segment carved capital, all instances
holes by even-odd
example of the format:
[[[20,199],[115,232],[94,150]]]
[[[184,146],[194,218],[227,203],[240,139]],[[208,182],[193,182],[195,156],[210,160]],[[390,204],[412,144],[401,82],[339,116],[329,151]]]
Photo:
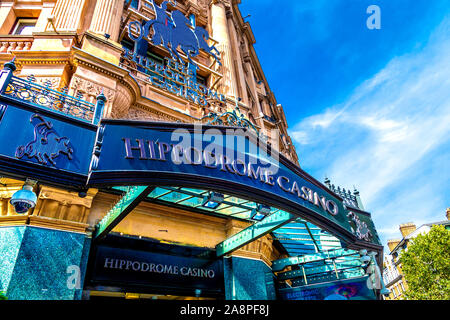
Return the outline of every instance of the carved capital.
[[[86,223],[93,199],[99,190],[95,189],[88,189],[86,197],[80,197],[78,192],[69,191],[46,186],[42,186],[39,193],[36,207],[33,213],[33,216],[38,216],[81,223]]]
[[[229,0],[211,0],[211,5],[220,5],[224,7],[225,8],[230,8],[231,6],[231,1]]]

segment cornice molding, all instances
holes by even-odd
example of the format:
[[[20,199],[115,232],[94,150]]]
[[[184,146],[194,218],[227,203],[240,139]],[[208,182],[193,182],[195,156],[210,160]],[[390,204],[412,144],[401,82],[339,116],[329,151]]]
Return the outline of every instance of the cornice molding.
[[[29,216],[29,225],[32,226],[41,227],[49,229],[64,231],[68,231],[80,233],[85,233],[89,225],[87,224],[76,222],[56,219],[48,217],[40,216]]]
[[[80,49],[74,47],[73,62],[75,66],[82,65],[106,75],[110,77],[115,79],[120,80],[128,73],[128,71],[110,63],[104,60],[98,58]]]
[[[188,119],[183,119],[183,117],[176,117],[175,115],[171,114],[170,114],[171,109],[169,112],[165,112],[157,110],[151,106],[141,103],[136,103],[131,107],[133,108],[148,114],[153,114],[157,117],[155,118],[162,120],[166,120],[174,122],[179,121],[187,123],[189,122]]]
[[[15,63],[20,67],[24,65],[60,65],[69,64],[71,60],[71,55],[70,51],[44,51],[46,52],[38,51],[12,51],[16,58]]]
[[[29,216],[27,215],[13,215],[11,216],[0,216],[0,227],[15,226],[19,226],[26,225],[28,221]]]
[[[65,203],[75,205],[81,205],[91,209],[93,199],[97,193],[99,189],[94,189],[92,188],[87,191],[87,195],[83,198],[79,197],[78,193],[76,192],[69,191],[47,186],[42,186],[39,194],[38,199],[46,199],[53,200],[57,201],[61,203]]]
[[[81,233],[85,233],[89,226],[88,224],[56,219],[47,217],[27,215],[14,215],[12,216],[0,216],[0,226],[3,227],[24,226],[29,225],[27,226],[41,227],[54,230],[74,232]]]

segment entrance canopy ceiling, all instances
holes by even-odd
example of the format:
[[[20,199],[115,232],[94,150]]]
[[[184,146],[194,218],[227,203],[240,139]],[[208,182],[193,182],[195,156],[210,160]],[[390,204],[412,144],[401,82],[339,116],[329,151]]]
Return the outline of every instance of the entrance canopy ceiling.
[[[188,210],[193,209],[208,214],[245,220],[251,222],[256,222],[252,218],[256,209],[258,204],[252,201],[225,194],[224,199],[218,207],[214,209],[202,206],[204,199],[211,192],[207,190],[190,188],[163,186],[165,187],[157,187],[147,196],[147,200],[154,201],[171,206],[174,205],[184,207]],[[271,238],[279,242],[290,256],[298,256],[342,248],[340,240],[328,232],[301,218],[299,218],[273,231]],[[282,210],[270,206],[270,215],[277,213]],[[112,188],[116,190],[126,191],[127,187],[116,186]]]

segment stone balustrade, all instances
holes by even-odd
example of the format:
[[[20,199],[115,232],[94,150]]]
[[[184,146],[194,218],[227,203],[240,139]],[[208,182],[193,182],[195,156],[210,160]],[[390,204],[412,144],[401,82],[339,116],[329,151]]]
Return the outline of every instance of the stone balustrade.
[[[0,37],[0,53],[9,53],[14,50],[21,51],[29,51],[33,43],[33,37],[23,37],[19,36],[9,37],[2,36],[4,37]]]

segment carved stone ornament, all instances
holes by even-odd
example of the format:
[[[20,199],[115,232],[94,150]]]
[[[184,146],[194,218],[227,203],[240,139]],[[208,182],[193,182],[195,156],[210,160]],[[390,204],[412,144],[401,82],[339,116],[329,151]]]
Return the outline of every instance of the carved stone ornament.
[[[170,122],[174,122],[178,120],[174,118],[160,113],[155,113],[148,111],[143,110],[135,107],[136,108],[130,108],[126,117],[126,118],[132,120],[155,121]]]
[[[75,75],[72,79],[71,83],[70,88],[76,92],[82,92],[95,99],[102,91],[106,98],[108,103],[112,102],[115,96],[114,90],[99,85],[95,83],[81,78]]]

